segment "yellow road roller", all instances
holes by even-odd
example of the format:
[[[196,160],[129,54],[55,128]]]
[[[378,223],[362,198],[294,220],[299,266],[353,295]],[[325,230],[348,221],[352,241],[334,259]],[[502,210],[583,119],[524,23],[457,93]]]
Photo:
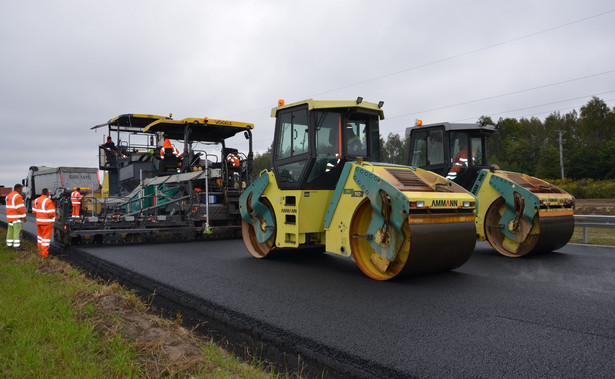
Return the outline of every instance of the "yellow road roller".
[[[501,170],[494,166],[488,166],[486,152],[486,138],[497,130],[495,126],[469,123],[444,123],[418,125],[406,129],[406,135],[410,135],[409,162],[411,166],[424,168],[440,174],[457,183],[472,193],[477,198],[476,227],[477,240],[486,241],[500,254],[510,257],[520,257],[532,253],[554,251],[566,245],[572,236],[574,228],[574,197],[558,187],[540,179],[525,174]]]
[[[241,195],[239,203],[242,220],[242,236],[247,249],[255,258],[265,258],[275,249],[281,253],[303,248],[312,248],[352,258],[365,275],[377,280],[387,280],[402,274],[421,274],[457,268],[467,261],[475,247],[475,198],[459,185],[439,175],[422,169],[378,162],[380,157],[379,136],[379,121],[384,118],[383,103],[370,103],[360,97],[355,100],[307,100],[286,105],[281,99],[270,115],[276,119],[273,147],[273,172],[264,170]]]

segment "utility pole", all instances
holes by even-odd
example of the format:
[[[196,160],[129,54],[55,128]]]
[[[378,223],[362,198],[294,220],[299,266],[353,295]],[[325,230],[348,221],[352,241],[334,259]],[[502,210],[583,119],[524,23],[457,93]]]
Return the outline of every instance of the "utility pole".
[[[566,132],[562,130],[555,130],[555,132],[557,132],[559,136],[559,149],[560,161],[561,175],[561,179],[564,179],[564,172],[563,153],[563,140],[562,136]]]

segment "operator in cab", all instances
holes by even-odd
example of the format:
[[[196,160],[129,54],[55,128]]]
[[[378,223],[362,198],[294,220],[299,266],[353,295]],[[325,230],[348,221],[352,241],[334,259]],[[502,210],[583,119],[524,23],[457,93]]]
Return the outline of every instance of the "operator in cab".
[[[165,139],[164,139],[162,148],[160,150],[160,157],[163,161],[165,159],[165,155],[166,149],[172,149],[172,155],[179,159],[183,158],[183,156],[179,151],[170,141],[166,135],[165,134]]]

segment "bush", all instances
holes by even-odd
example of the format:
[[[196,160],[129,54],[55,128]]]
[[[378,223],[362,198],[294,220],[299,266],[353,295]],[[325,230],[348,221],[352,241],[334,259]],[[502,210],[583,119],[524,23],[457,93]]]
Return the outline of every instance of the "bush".
[[[569,179],[556,179],[554,180],[547,180],[548,182],[553,184],[568,192],[577,198],[584,199],[598,199],[615,198],[615,181],[611,180],[603,180],[583,179],[574,181]]]

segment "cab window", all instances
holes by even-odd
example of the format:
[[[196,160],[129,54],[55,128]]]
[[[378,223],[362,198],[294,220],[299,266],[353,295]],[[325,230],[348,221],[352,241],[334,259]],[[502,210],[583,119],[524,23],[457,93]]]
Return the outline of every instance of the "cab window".
[[[450,135],[452,136],[451,141],[451,162],[453,166],[457,165],[466,167],[470,164],[469,160],[468,147],[468,134],[461,132],[455,132]]]
[[[480,137],[472,137],[471,144],[472,150],[473,164],[477,166],[484,166],[485,164],[483,151],[482,138]]]
[[[330,112],[316,111],[315,116],[316,127],[315,130],[316,157],[314,164],[308,178],[308,183],[312,182],[322,176],[331,172],[335,167],[339,165],[338,161],[341,157],[340,144],[340,132],[341,114],[338,112]]]
[[[347,153],[352,156],[358,156],[367,157],[367,122],[364,120],[348,120],[344,129],[346,140]]]
[[[280,185],[287,188],[291,188],[298,185],[301,179],[309,159],[309,141],[308,118],[308,112],[307,108],[300,108],[281,112],[278,116],[275,140],[275,162],[274,167],[276,176]]]
[[[417,132],[414,141],[411,152],[412,154],[412,158],[410,165],[417,167],[423,167],[444,164],[443,134],[443,130],[432,130],[430,131],[423,131]]]
[[[309,148],[308,129],[308,123],[307,108],[299,110],[285,113],[280,116],[279,137],[277,153],[277,158],[280,159],[288,158],[306,153],[307,153]]]

